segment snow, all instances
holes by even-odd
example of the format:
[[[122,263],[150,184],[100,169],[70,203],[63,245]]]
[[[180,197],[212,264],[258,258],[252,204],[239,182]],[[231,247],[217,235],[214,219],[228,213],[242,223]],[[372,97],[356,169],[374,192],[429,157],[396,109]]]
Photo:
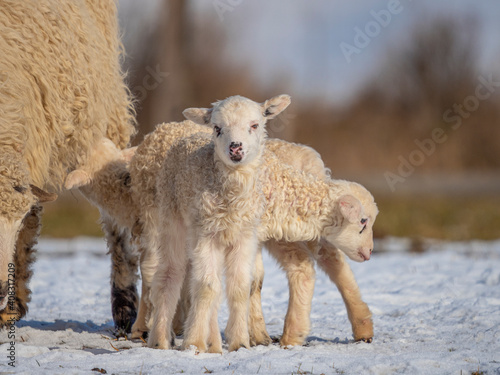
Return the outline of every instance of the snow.
[[[419,374],[468,374],[478,370],[488,374],[500,374],[500,241],[492,242],[450,243],[433,242],[427,252],[418,254],[402,251],[408,244],[408,239],[389,239],[377,242],[377,249],[392,251],[374,253],[371,261],[361,264],[351,263],[365,300],[373,312],[375,338],[371,344],[353,342],[351,329],[341,297],[327,277],[319,270],[311,315],[312,327],[305,346],[283,349],[277,344],[267,347],[260,346],[222,354],[196,354],[192,351],[148,349],[142,341],[115,340],[110,308],[109,281],[110,260],[106,253],[104,240],[83,238],[69,241],[44,239],[40,241],[39,254],[31,284],[33,296],[28,315],[16,325],[16,368],[8,367],[10,343],[4,330],[0,334],[0,373],[33,374],[98,374],[94,369],[103,369],[109,374],[172,374],[176,373],[253,374],[390,374],[398,373]],[[288,298],[287,280],[271,258],[265,255],[266,278],[263,289],[263,308],[269,333],[276,338],[281,334]],[[223,303],[219,317],[222,328],[227,320],[227,307]]]

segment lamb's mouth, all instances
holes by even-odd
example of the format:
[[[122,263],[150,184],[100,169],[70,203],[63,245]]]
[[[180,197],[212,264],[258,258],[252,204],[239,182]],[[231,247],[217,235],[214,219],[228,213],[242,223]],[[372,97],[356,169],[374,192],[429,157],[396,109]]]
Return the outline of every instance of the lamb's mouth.
[[[232,161],[236,163],[238,163],[243,159],[243,155],[239,154],[232,154],[234,155],[230,155],[230,157],[231,161]]]

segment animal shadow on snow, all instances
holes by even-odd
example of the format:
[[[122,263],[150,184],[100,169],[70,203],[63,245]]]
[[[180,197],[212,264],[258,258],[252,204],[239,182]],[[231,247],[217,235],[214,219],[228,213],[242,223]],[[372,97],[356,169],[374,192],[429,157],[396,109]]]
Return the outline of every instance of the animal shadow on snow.
[[[320,344],[342,344],[344,345],[353,344],[356,342],[352,339],[350,340],[346,338],[342,339],[338,337],[332,340],[322,338],[314,336],[309,336],[306,340],[304,346],[314,346]]]
[[[90,333],[106,333],[111,334],[114,330],[112,323],[106,323],[98,325],[89,320],[86,322],[80,322],[72,320],[62,320],[58,319],[53,322],[38,321],[34,320],[26,321],[22,320],[16,323],[16,328],[29,327],[40,330],[55,331],[64,331],[71,328],[74,332],[79,333],[85,332]]]

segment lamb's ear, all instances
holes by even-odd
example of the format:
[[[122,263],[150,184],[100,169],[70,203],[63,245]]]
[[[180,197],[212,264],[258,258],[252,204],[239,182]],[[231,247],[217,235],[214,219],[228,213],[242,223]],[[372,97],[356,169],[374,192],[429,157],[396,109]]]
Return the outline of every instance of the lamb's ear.
[[[207,125],[210,123],[212,114],[213,108],[188,108],[183,111],[183,114],[185,118],[197,124],[202,125]]]
[[[291,102],[291,96],[284,94],[283,95],[279,95],[267,100],[262,104],[263,110],[263,115],[268,119],[272,119],[275,117],[285,109],[286,109]]]
[[[127,148],[121,151],[121,156],[123,160],[127,163],[129,163],[135,154],[136,150],[137,150],[137,146],[134,147],[128,148]]]
[[[339,204],[340,210],[343,216],[351,223],[357,223],[361,218],[362,207],[361,203],[358,199],[351,195],[342,195],[339,200]]]
[[[53,193],[49,193],[41,189],[34,185],[30,184],[30,188],[33,195],[35,195],[38,199],[39,203],[49,202],[54,201],[58,198],[57,194]]]
[[[91,178],[89,174],[81,169],[76,169],[68,174],[68,175],[65,182],[65,188],[69,190],[69,189],[78,188],[85,185],[89,184],[91,180]]]

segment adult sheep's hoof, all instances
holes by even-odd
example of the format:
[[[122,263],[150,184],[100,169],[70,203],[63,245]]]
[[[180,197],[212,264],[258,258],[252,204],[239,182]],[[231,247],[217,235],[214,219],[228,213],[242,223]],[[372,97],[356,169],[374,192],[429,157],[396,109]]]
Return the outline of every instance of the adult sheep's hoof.
[[[138,302],[136,288],[134,284],[124,289],[117,288],[113,282],[111,293],[112,313],[116,331],[123,331],[126,333],[130,333],[137,316],[137,306]]]
[[[2,311],[0,311],[0,329],[8,328],[14,323],[18,321],[26,315],[28,308],[26,303],[22,301],[17,297],[16,297],[13,303],[9,303],[6,308]]]

